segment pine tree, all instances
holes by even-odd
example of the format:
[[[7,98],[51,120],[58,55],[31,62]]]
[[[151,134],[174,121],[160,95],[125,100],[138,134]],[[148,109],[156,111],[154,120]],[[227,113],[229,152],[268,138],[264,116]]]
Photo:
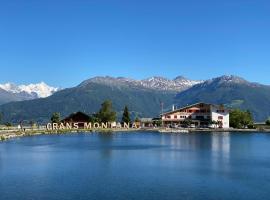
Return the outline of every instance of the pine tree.
[[[130,115],[129,111],[127,106],[125,106],[122,118],[122,123],[130,123],[131,122]]]
[[[101,108],[97,114],[97,117],[100,122],[104,122],[104,123],[108,122],[112,122],[116,121],[116,113],[113,109],[112,106],[112,102],[109,100],[107,100],[102,103]]]
[[[51,122],[54,123],[60,123],[60,113],[53,113],[51,118]]]
[[[136,116],[134,121],[136,122],[140,122],[140,120],[138,116]]]

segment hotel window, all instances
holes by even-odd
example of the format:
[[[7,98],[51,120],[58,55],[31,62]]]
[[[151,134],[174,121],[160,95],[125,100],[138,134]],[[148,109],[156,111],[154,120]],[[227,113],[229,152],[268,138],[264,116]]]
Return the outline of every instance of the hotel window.
[[[204,116],[196,116],[196,119],[199,120],[203,120],[204,118]]]
[[[177,119],[177,115],[174,115],[174,118]]]
[[[217,110],[217,113],[224,113],[226,111],[222,110]]]

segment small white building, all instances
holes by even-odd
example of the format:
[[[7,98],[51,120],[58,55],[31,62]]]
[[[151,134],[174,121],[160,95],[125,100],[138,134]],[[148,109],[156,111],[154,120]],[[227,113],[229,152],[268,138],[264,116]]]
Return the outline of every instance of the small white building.
[[[211,127],[225,128],[225,129],[230,127],[229,122],[229,109],[227,109],[222,105],[218,105],[203,103],[198,103],[190,105],[178,109],[174,109],[174,105],[171,111],[162,114],[161,116],[163,125],[167,126],[171,125],[184,126],[188,120],[193,126],[198,127],[208,127],[213,126]]]

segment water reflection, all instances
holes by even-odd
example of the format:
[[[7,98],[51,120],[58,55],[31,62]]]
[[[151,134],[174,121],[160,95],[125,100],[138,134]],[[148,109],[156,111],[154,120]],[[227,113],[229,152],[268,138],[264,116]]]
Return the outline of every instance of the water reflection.
[[[102,145],[103,146],[101,149],[100,147],[102,156],[106,158],[110,158],[112,155],[113,151],[112,146],[114,138],[114,135],[111,133],[101,133],[103,134],[98,134],[97,136],[99,141]]]
[[[211,134],[203,133],[201,134],[195,133],[193,134],[177,134],[161,135],[159,143],[163,146],[163,149],[159,151],[160,160],[166,160],[166,162],[177,163],[186,163],[187,165],[197,163],[197,165],[205,165],[205,160],[201,158],[207,158],[213,169],[219,169],[223,168],[227,170],[229,169],[231,150],[231,135],[228,133],[221,133]]]
[[[230,166],[230,156],[231,144],[230,139],[231,135],[228,133],[215,133],[217,134],[212,134],[211,141],[212,141],[211,150],[211,159],[212,169],[215,170],[221,170],[221,169],[225,170],[229,170]]]
[[[265,199],[269,198],[270,162],[270,150],[269,146],[270,136],[265,134],[207,133],[174,134],[144,133],[86,134],[72,134],[21,138],[17,140],[11,140],[0,144],[0,199],[112,199],[153,199],[162,200],[166,199],[175,200],[180,198],[185,199],[239,199],[243,200],[252,199]]]

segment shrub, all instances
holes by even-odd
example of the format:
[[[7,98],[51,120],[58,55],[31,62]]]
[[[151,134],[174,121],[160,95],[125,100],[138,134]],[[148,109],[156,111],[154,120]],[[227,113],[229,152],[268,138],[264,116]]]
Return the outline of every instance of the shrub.
[[[4,135],[3,137],[2,135],[0,138],[1,141],[4,141],[5,139]]]

